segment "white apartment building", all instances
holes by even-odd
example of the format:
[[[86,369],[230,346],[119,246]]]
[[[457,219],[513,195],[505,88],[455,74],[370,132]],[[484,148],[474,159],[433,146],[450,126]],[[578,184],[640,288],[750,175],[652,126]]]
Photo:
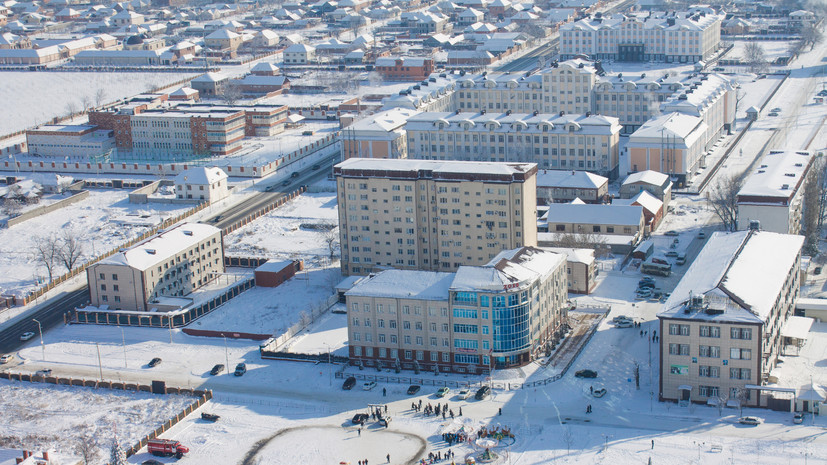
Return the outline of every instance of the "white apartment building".
[[[572,23],[563,24],[559,29],[560,39],[560,54],[563,59],[573,58],[579,55],[586,55],[593,59],[641,62],[645,61],[684,62],[694,63],[707,58],[720,47],[720,29],[724,15],[712,14],[700,12],[644,12],[621,15],[589,17]]]
[[[181,303],[181,297],[186,296],[224,271],[223,241],[220,228],[200,223],[187,223],[161,233],[145,241],[90,266],[86,271],[92,305],[102,308],[106,307],[116,310],[149,311],[155,308],[160,310],[174,308]]]
[[[503,250],[536,245],[536,163],[497,163],[445,161],[364,159],[352,158],[337,165],[333,168],[337,183],[342,273],[346,275],[363,275],[389,268],[441,271],[454,271],[463,265],[483,265]]]
[[[408,119],[406,127],[408,139],[408,157],[416,159],[517,162],[537,163],[543,169],[588,170],[613,178],[617,176],[620,126],[616,118],[596,115],[565,115],[510,113],[462,113],[432,112],[418,114]]]
[[[194,167],[180,173],[174,178],[176,195],[176,199],[188,199],[199,201],[215,202],[228,197],[230,192],[227,174],[219,168],[215,167]]]
[[[74,157],[96,157],[104,155],[115,147],[114,131],[110,130],[100,129],[93,125],[44,125],[26,131],[26,142],[28,149],[28,153],[33,155],[61,157],[67,156]]]
[[[540,351],[557,342],[567,322],[567,296],[566,259],[564,255],[532,247],[523,247],[501,252],[481,266],[461,266],[453,273],[406,270],[387,270],[359,282],[345,294],[348,316],[349,354],[351,364],[426,370],[435,372],[482,373],[492,369],[522,366],[531,362]]]
[[[785,234],[798,234],[801,230],[801,221],[805,186],[814,158],[809,151],[771,151],[761,159],[758,166],[746,179],[737,196],[737,226],[739,230],[747,229],[752,221],[759,221],[761,230],[770,231]]]
[[[745,406],[767,406],[767,397],[757,388],[768,382],[770,372],[776,365],[782,345],[781,329],[793,312],[800,285],[800,253],[804,237],[753,230],[730,233],[714,232],[658,314],[660,325],[660,374],[659,399],[684,402],[724,402],[741,400]]]

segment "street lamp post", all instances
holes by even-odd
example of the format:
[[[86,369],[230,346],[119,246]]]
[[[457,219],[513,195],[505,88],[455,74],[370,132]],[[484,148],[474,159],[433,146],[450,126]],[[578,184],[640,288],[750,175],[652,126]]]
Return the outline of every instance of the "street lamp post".
[[[126,368],[128,367],[127,363],[127,359],[125,341],[125,337],[123,328],[122,326],[118,328],[120,328],[122,335],[122,343],[124,358],[124,367]]]
[[[42,326],[40,322],[36,319],[32,320],[38,325],[40,340],[42,351],[42,356],[44,362],[45,360],[45,346],[42,333]]]
[[[331,358],[331,346],[327,343],[323,342],[323,344],[327,346],[328,350],[328,363],[330,367],[329,374],[329,385],[332,386],[332,382],[333,368]]]
[[[225,350],[225,355],[227,370],[227,374],[230,375],[230,367],[228,353],[228,349],[226,336],[222,332],[222,336],[224,340]]]
[[[102,365],[100,352],[99,343],[96,342],[95,345],[96,345],[98,361],[99,363],[99,368],[100,380],[103,381],[102,369]]]

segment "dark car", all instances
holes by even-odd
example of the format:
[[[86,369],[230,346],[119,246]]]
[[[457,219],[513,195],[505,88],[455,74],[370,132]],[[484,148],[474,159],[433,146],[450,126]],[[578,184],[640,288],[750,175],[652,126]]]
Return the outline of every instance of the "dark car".
[[[819,267],[815,267],[814,271],[814,275],[820,275],[822,271],[822,267],[818,266]]]
[[[484,399],[489,395],[491,390],[489,386],[481,386],[477,391],[475,395],[475,399],[479,400],[483,400]]]
[[[236,367],[234,373],[235,376],[241,376],[245,374],[247,370],[246,365],[245,363],[238,363]]]
[[[295,178],[299,176],[299,172],[295,172],[291,173],[291,178]]]
[[[201,418],[206,421],[215,422],[219,420],[220,416],[218,415],[205,412],[201,412]]]
[[[160,364],[162,360],[161,358],[156,357],[152,359],[148,364],[149,367],[154,367]]]
[[[585,370],[580,370],[575,373],[575,377],[582,378],[596,378],[597,376],[597,372],[593,370],[587,369],[583,369]]]
[[[141,465],[164,465],[163,463],[153,459],[149,459],[142,462],[141,461]]]
[[[421,387],[418,385],[410,385],[407,391],[408,396],[409,395],[414,395],[419,392],[419,391]]]
[[[223,371],[225,367],[223,364],[217,364],[211,369],[210,374],[212,375],[216,375],[222,372],[224,372]]]
[[[364,424],[370,416],[368,414],[362,413],[358,413],[353,416],[352,420],[351,420],[353,424]]]
[[[282,186],[286,186],[290,185],[291,181],[288,179],[289,180],[285,180],[282,184]]]
[[[350,390],[355,386],[356,382],[356,378],[351,376],[347,378],[343,384],[342,389],[345,390]]]
[[[320,167],[320,165],[316,164],[311,167],[312,170],[318,170]]]

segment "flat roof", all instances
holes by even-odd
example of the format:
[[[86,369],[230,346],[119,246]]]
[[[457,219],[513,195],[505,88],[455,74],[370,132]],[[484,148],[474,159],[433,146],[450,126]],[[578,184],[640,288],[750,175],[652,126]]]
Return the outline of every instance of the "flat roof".
[[[760,160],[758,165],[750,174],[738,194],[739,203],[749,203],[751,197],[772,197],[789,198],[795,194],[802,183],[803,179],[814,157],[807,151],[771,151]]]
[[[346,296],[363,296],[406,299],[423,300],[440,300],[447,301],[449,297],[449,288],[454,277],[454,273],[409,270],[386,270],[355,284],[351,289],[346,292]]]
[[[221,231],[220,229],[210,225],[198,223],[186,223],[169,230],[165,231],[143,242],[136,245],[125,251],[120,252],[99,262],[100,264],[117,265],[125,265],[143,271],[174,256],[183,250],[192,246]]]
[[[343,175],[348,175],[346,171],[374,171],[404,173],[427,171],[431,172],[435,175],[439,173],[468,173],[472,174],[505,175],[525,174],[537,169],[535,163],[483,162],[457,161],[448,161],[401,159],[351,158],[340,163],[335,166]]]

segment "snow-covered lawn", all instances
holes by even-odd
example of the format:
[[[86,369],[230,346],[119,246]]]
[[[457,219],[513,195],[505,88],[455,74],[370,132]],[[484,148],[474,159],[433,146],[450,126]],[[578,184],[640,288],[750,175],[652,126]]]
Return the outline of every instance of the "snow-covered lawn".
[[[148,204],[132,204],[128,202],[128,190],[90,190],[90,196],[84,200],[9,228],[0,229],[0,266],[4,270],[0,279],[0,294],[14,294],[21,295],[36,287],[36,281],[49,277],[46,269],[35,260],[33,252],[36,240],[51,234],[61,235],[66,232],[84,240],[82,261],[116,247],[146,231],[150,227],[119,224],[119,220],[134,218],[126,215],[137,214],[159,215],[163,218],[177,215],[191,207],[187,205],[154,203]],[[54,271],[55,277],[65,272],[65,268],[57,266]]]
[[[96,97],[100,89],[104,93],[101,103],[107,103],[148,91],[153,88],[178,81],[198,74],[171,73],[79,72],[21,72],[3,72],[0,94],[4,103],[4,111],[0,113],[0,135],[10,133],[48,122],[54,117],[68,115],[70,105],[76,112],[81,110],[83,98],[88,98],[91,105],[97,105]]]
[[[102,464],[109,459],[109,449],[116,434],[122,445],[130,445],[161,425],[195,400],[192,396],[160,395],[94,388],[59,386],[37,383],[0,380],[0,404],[3,413],[0,417],[0,447],[15,448],[25,448],[31,450],[55,450],[64,456],[78,455],[74,451],[82,437],[88,436],[97,443],[98,458],[90,464]]]

